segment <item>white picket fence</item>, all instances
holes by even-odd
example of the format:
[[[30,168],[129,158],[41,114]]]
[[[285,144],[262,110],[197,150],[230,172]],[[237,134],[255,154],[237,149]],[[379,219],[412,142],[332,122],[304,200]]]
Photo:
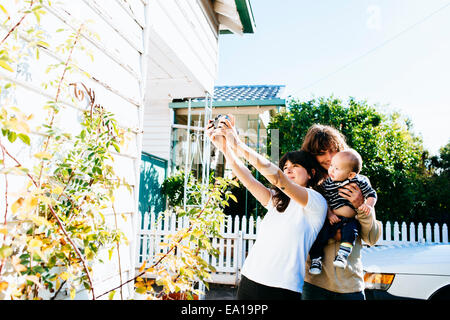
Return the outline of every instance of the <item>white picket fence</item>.
[[[260,216],[256,220],[251,216],[248,220],[245,216],[241,218],[228,216],[225,224],[221,226],[221,232],[222,238],[212,238],[212,246],[221,250],[218,258],[204,254],[203,258],[217,270],[212,276],[211,282],[223,284],[237,284],[240,276],[240,270],[248,252],[255,242],[261,220]],[[167,242],[166,236],[175,233],[178,229],[186,227],[189,223],[186,217],[178,219],[175,214],[166,216],[162,219],[156,219],[155,214],[146,214],[143,219],[138,238],[137,267],[141,266],[147,260],[147,266],[154,262],[157,254],[164,253],[167,247],[160,246],[160,242]],[[436,223],[432,229],[431,223],[426,224],[424,229],[422,222],[416,226],[412,222],[409,226],[404,222],[400,224],[395,221],[393,225],[387,221],[382,228],[382,236],[376,245],[383,245],[400,244],[408,242],[448,243],[448,226],[444,223],[441,227]]]

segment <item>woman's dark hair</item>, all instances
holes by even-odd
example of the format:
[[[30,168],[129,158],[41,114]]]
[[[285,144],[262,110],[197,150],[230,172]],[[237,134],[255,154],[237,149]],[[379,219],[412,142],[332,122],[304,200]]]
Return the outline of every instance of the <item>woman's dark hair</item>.
[[[314,188],[317,187],[318,183],[321,179],[321,175],[319,175],[319,169],[317,163],[312,155],[308,152],[301,150],[297,151],[288,152],[282,156],[282,157],[279,161],[279,168],[283,170],[285,163],[289,161],[294,164],[298,164],[305,168],[308,173],[311,177],[306,186]],[[290,202],[290,198],[283,192],[278,188],[272,185],[271,189],[274,190],[273,203],[276,208],[279,212],[284,212]]]

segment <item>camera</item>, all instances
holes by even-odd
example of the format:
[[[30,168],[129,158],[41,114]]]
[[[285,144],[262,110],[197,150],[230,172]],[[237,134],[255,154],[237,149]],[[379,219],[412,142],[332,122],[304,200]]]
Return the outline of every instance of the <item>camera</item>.
[[[218,115],[214,118],[214,128],[216,129],[219,123],[221,117],[224,117],[229,120],[231,119],[226,115],[222,115],[220,114]]]

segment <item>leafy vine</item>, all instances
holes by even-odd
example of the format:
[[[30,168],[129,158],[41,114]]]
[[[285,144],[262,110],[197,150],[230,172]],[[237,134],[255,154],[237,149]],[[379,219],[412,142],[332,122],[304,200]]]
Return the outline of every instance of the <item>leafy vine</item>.
[[[2,27],[7,31],[0,41],[0,71],[18,75],[24,62],[38,63],[41,49],[50,50],[64,57],[61,61],[47,66],[46,72],[53,78],[42,84],[42,89],[55,94],[42,108],[48,112],[45,122],[35,128],[30,124],[35,115],[26,113],[15,102],[17,83],[12,76],[0,78],[0,129],[0,172],[4,181],[1,196],[4,206],[0,223],[0,299],[57,299],[64,286],[73,300],[80,288],[88,291],[92,300],[107,296],[111,299],[119,288],[123,300],[122,287],[133,281],[137,293],[146,294],[148,299],[170,299],[172,293],[181,293],[184,298],[192,299],[201,293],[196,285],[199,281],[208,286],[207,280],[214,269],[203,257],[204,252],[218,256],[218,250],[211,245],[211,238],[220,236],[220,226],[224,219],[223,208],[230,198],[236,200],[227,187],[235,181],[218,178],[215,183],[202,187],[192,180],[188,183],[198,185],[198,191],[193,193],[189,202],[203,204],[185,211],[179,205],[172,208],[179,217],[187,217],[190,225],[167,237],[164,252],[143,264],[136,276],[126,281],[122,280],[119,245],[128,241],[119,227],[114,203],[117,190],[123,186],[132,191],[127,182],[116,175],[114,168],[114,153],[120,153],[121,147],[125,145],[127,132],[119,126],[113,114],[96,101],[95,92],[81,79],[90,79],[89,75],[77,68],[75,53],[81,51],[93,57],[83,44],[82,34],[97,36],[83,23],[66,37],[66,41],[51,49],[47,41],[48,36],[39,26],[41,19],[46,13],[43,0],[18,2],[10,1],[11,9],[2,3],[0,10],[6,17]],[[99,295],[94,289],[93,268],[104,250],[108,251],[110,260],[116,250],[119,264],[120,285]],[[80,130],[76,134],[65,132],[58,117],[68,107],[65,101],[71,101],[81,113]],[[114,214],[114,227],[106,224],[105,213]],[[19,182],[21,190],[9,190]],[[202,198],[206,192],[209,198],[203,203]],[[31,157],[23,157],[25,148]]]

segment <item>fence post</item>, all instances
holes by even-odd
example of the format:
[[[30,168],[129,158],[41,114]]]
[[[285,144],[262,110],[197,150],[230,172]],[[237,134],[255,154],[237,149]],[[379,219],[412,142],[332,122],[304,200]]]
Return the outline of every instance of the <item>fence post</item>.
[[[150,240],[151,242],[151,237],[145,234],[144,234],[139,237],[141,241],[139,241],[142,245],[140,249],[138,250],[142,254],[138,254],[138,265],[143,262],[146,261],[149,255],[148,248]],[[143,230],[147,230],[150,229],[149,222],[149,217],[150,213],[144,213],[143,222]]]
[[[423,224],[421,223],[419,223],[418,228],[418,242],[422,243],[426,240],[424,240],[424,235]]]
[[[413,222],[411,222],[410,225],[410,242],[414,242],[416,241],[415,236],[415,226]]]
[[[405,222],[403,222],[401,226],[401,240],[402,242],[406,242],[408,241],[407,236],[407,226]]]
[[[448,229],[447,224],[444,223],[442,227],[442,242],[444,243],[448,243]]]
[[[242,267],[246,257],[246,253],[248,245],[248,240],[246,239],[247,231],[247,220],[246,216],[242,216],[241,225],[242,239],[241,254],[240,267]]]
[[[439,243],[440,241],[440,231],[438,223],[435,223],[434,226],[434,241],[435,243]]]
[[[432,242],[432,234],[431,227],[430,223],[427,223],[426,226],[426,242]]]
[[[239,217],[237,214],[234,218],[234,236],[233,257],[233,265],[232,263],[233,268],[236,273],[236,284],[237,282],[237,275],[239,272],[239,263],[240,259],[239,255],[240,249],[240,235],[239,225],[240,225],[239,221]]]
[[[392,240],[391,235],[391,224],[388,220],[386,223],[386,239],[384,240],[389,241],[391,241]]]
[[[227,223],[226,234],[226,248],[225,267],[227,268],[231,268],[231,249],[232,239],[229,237],[232,236],[232,226],[233,228],[232,218],[230,214],[227,218]]]
[[[250,216],[248,223],[248,231],[249,236],[251,236],[255,234],[255,227],[254,220],[253,216]],[[248,242],[248,250],[250,250],[253,245],[254,241],[253,239],[249,239]]]
[[[399,242],[399,232],[400,234],[399,225],[397,221],[396,221],[394,224],[394,242]]]
[[[379,239],[380,241],[381,242],[386,239],[384,237],[385,235],[384,226],[383,222],[379,221],[379,222],[381,226],[381,234]]]

